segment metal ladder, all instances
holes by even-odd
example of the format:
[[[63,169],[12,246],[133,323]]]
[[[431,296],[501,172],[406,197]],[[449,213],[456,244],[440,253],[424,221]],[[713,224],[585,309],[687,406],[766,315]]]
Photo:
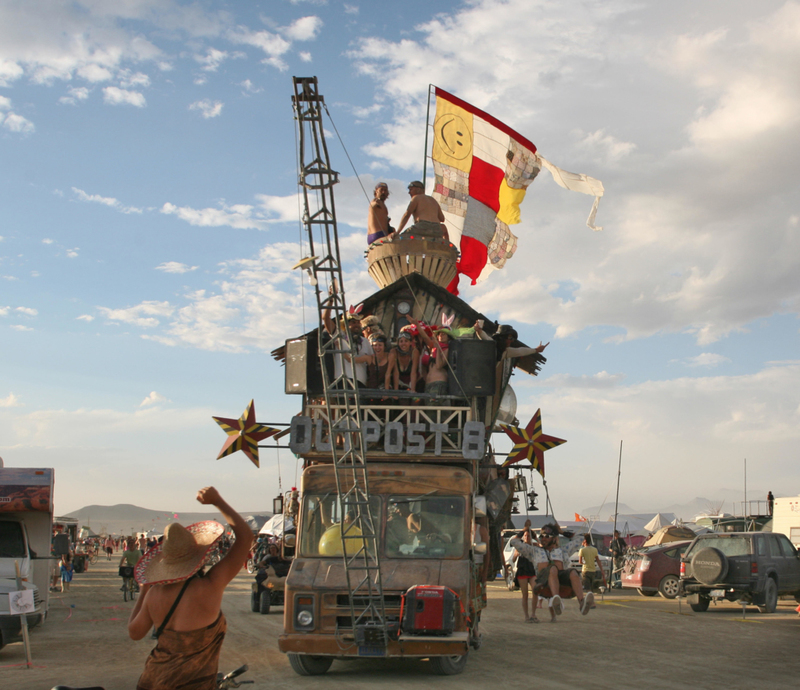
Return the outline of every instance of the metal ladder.
[[[329,411],[330,444],[338,494],[344,565],[348,590],[351,619],[356,644],[385,649],[389,643],[379,555],[378,530],[369,507],[369,493],[365,447],[362,434],[357,380],[344,375],[344,357],[349,356],[354,375],[357,350],[346,322],[347,309],[343,286],[333,189],[339,174],[331,169],[323,127],[324,98],[318,93],[316,77],[304,78],[294,77],[293,107],[298,128],[299,180],[304,202],[303,221],[313,262],[309,267],[316,282],[315,290],[319,320],[318,354],[321,359],[325,404]],[[325,363],[331,356],[341,358],[341,374],[332,380]],[[327,339],[323,314],[327,309],[335,326],[333,335]],[[331,288],[326,296],[321,290],[319,278],[325,276]],[[333,404],[342,409],[339,418],[334,424]],[[347,510],[356,513],[351,522],[344,524]],[[337,436],[343,440],[342,448],[337,447]],[[319,237],[315,246],[315,231]]]

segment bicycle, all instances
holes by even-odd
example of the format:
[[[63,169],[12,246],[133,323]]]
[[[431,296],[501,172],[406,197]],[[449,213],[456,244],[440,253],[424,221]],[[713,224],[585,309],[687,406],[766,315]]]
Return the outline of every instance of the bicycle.
[[[121,588],[123,592],[124,601],[128,601],[129,597],[134,602],[136,594],[139,590],[139,586],[134,577],[134,570],[132,566],[120,566],[119,570],[119,574],[123,579],[123,584]]]

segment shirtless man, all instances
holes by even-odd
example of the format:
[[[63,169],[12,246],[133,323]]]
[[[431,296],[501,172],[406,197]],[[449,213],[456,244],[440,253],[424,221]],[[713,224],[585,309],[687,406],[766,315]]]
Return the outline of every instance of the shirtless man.
[[[388,210],[385,204],[385,202],[389,195],[388,185],[384,182],[379,182],[374,189],[374,198],[370,203],[370,207],[368,217],[368,235],[367,240],[369,245],[378,240],[392,235],[395,231],[389,224]]]
[[[419,181],[412,181],[408,187],[408,191],[412,198],[397,230],[398,234],[402,231],[412,214],[415,222],[408,230],[408,233],[427,239],[438,239],[449,240],[446,227],[444,224],[445,218],[440,206],[434,198],[424,193],[424,185]]]

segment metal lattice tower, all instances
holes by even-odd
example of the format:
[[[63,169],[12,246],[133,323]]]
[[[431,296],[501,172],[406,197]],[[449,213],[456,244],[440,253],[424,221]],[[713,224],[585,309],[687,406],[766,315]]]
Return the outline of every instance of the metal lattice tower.
[[[335,403],[342,410],[337,422],[330,413],[330,443],[339,501],[344,565],[354,634],[358,643],[384,647],[389,643],[380,566],[377,528],[369,507],[369,493],[365,447],[361,430],[361,415],[357,379],[345,376],[344,359],[349,358],[354,374],[357,349],[346,322],[347,310],[343,285],[334,201],[333,187],[338,181],[338,173],[331,169],[323,127],[322,114],[325,109],[324,98],[318,93],[316,77],[306,78],[294,77],[293,107],[298,128],[299,180],[304,202],[303,221],[313,262],[310,268],[316,282],[315,290],[319,321],[318,354],[321,359],[326,407],[331,411]],[[340,375],[332,380],[325,363],[332,356],[342,362]],[[323,314],[328,310],[334,325],[334,333],[327,339]],[[330,288],[326,294],[321,291],[319,279],[325,277]]]

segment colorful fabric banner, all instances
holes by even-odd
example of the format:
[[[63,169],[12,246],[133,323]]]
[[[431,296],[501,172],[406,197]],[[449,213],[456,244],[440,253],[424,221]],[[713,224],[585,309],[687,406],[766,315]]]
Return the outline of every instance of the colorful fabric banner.
[[[490,271],[502,268],[516,250],[517,238],[508,227],[520,222],[520,206],[528,187],[543,167],[549,170],[558,184],[567,189],[595,195],[595,202],[587,224],[594,230],[602,230],[593,224],[603,186],[599,181],[585,175],[563,171],[541,157],[534,144],[497,119],[435,86],[436,106],[432,155],[435,177],[433,195],[442,207],[451,242],[460,248],[461,255],[457,273],[469,276],[473,284],[487,277]],[[457,295],[458,274],[448,289]]]

